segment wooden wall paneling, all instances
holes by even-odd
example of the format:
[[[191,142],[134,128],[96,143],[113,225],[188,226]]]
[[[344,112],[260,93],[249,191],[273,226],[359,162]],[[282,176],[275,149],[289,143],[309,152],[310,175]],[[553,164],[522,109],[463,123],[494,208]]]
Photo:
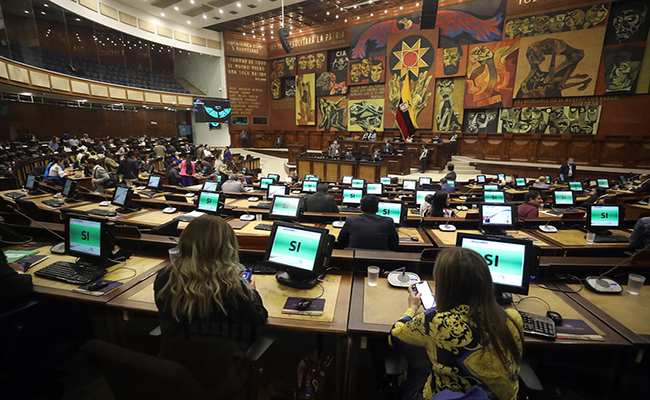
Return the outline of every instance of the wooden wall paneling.
[[[566,157],[573,157],[576,163],[576,164],[591,165],[593,159],[592,154],[592,150],[595,146],[595,141],[593,136],[571,135],[565,135],[570,137],[566,141],[567,144],[566,149]],[[560,158],[556,161],[561,164],[565,159]],[[597,154],[595,158],[600,158]]]
[[[559,139],[559,135],[552,135],[555,137],[551,137],[551,135],[543,135],[542,139],[538,143],[536,157],[538,162],[543,163],[556,163],[559,158],[559,154],[562,147],[562,143]]]
[[[477,134],[462,133],[464,134],[459,135],[458,142],[458,148],[457,150],[458,154],[462,154],[464,156],[479,158],[480,155],[482,155],[482,151],[480,147],[480,140]]]
[[[296,137],[296,143],[303,145],[306,145],[309,149],[309,136],[307,132],[297,132]]]
[[[332,182],[340,180],[339,179],[339,170],[340,164],[327,163],[325,170],[324,179],[326,181]]]
[[[493,160],[508,160],[508,140],[502,135],[488,135],[485,140],[484,153],[484,159]]]
[[[325,160],[320,160],[312,162],[312,174],[322,178],[325,174],[325,168],[326,164]]]
[[[368,182],[373,182],[375,181],[376,171],[375,167],[372,165],[364,164],[360,163],[357,168],[356,177],[357,178],[364,179]]]
[[[308,134],[309,139],[308,145],[310,150],[323,150],[321,146],[321,132],[315,131],[309,131]]]
[[[299,179],[303,179],[305,175],[310,173],[311,169],[311,161],[309,160],[298,160],[297,163],[297,172]]]
[[[603,140],[595,141],[592,147],[594,148],[593,155],[590,165],[606,166],[611,167],[622,167],[629,163],[624,161],[628,155],[634,154],[630,145],[629,137],[619,136],[608,136]]]
[[[353,163],[350,163],[346,164],[340,164],[339,171],[339,176],[337,177],[337,181],[339,181],[342,177],[343,176],[354,176],[355,172]]]
[[[293,144],[297,144],[297,136],[295,132],[293,131],[285,131],[284,134],[285,145]]]
[[[539,139],[539,135],[514,135],[510,134],[509,147],[505,156],[509,156],[509,161],[531,162],[534,158],[534,151]]]
[[[633,166],[636,168],[650,168],[650,136],[645,136],[645,137],[637,139],[633,141],[632,146],[633,152],[631,157],[635,165]]]

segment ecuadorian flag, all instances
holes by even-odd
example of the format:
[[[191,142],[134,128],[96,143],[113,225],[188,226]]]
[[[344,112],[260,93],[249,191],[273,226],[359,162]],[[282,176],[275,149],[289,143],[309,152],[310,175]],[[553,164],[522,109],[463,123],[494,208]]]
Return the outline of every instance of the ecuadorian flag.
[[[415,131],[414,125],[415,117],[413,114],[409,74],[407,73],[403,83],[399,104],[396,116],[396,120],[403,138],[405,139],[413,135]]]

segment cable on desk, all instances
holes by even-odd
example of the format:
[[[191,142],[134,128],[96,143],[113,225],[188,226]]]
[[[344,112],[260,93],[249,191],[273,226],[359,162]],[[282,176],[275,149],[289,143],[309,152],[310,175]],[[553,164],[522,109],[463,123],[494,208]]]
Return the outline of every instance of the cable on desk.
[[[30,239],[25,241],[19,242],[13,242],[0,239],[0,242],[3,243],[11,245],[23,245],[28,244],[28,243],[33,241],[34,240],[32,237],[26,236]]]
[[[584,284],[581,279],[573,275],[569,274],[568,275],[568,276],[578,281],[581,287],[577,290],[571,290],[567,291],[560,289],[556,289],[543,286],[540,285],[536,283],[533,284],[540,288],[551,291],[559,292],[567,294],[576,294],[580,292],[584,288]]]
[[[133,275],[131,275],[131,276],[119,279],[115,279],[115,281],[122,281],[130,279],[135,277],[136,275],[137,277],[137,272],[134,268],[126,267],[119,267],[110,272],[115,272],[121,270],[121,269],[133,271]]]
[[[517,301],[516,303],[514,300],[512,304],[515,309],[515,310],[519,311],[518,307],[517,309],[517,304],[527,299],[537,299],[545,303],[548,308],[548,311],[551,311],[552,309],[550,305],[547,301],[540,297],[536,296],[526,296]]]

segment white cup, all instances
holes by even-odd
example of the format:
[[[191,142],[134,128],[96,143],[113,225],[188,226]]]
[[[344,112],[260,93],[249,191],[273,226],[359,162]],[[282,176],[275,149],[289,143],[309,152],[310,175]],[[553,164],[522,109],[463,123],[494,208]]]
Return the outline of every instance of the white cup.
[[[472,210],[476,211],[478,207],[479,206],[475,203],[473,204],[472,205]]]
[[[172,264],[173,264],[178,257],[179,257],[180,253],[179,249],[176,247],[172,248],[171,247],[168,251],[170,260]]]
[[[588,232],[586,235],[586,244],[590,245],[594,243],[594,241],[596,234],[592,232]]]
[[[368,278],[368,285],[371,286],[377,286],[379,276],[380,268],[376,266],[370,266],[367,268]]]
[[[262,216],[263,218],[262,214],[257,214],[255,215],[256,221],[261,222],[262,220]]]
[[[626,292],[633,295],[639,295],[645,281],[645,277],[641,275],[635,274],[628,274],[628,281],[626,289]]]

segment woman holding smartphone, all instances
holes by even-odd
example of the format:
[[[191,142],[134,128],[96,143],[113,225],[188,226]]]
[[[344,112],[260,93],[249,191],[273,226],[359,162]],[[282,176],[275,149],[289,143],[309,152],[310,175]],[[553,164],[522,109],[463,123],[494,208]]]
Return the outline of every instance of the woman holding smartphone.
[[[412,285],[409,289],[408,309],[394,325],[389,339],[393,344],[398,343],[424,347],[432,365],[432,371],[423,387],[422,396],[426,399],[431,399],[433,395],[446,389],[456,392],[466,393],[474,386],[478,386],[492,399],[515,399],[518,391],[518,378],[522,353],[523,327],[522,319],[517,311],[512,309],[506,310],[498,305],[495,298],[491,276],[486,263],[481,255],[472,250],[461,248],[450,248],[441,252],[436,261],[434,272],[436,307],[416,315],[421,303],[421,294],[414,291]]]

